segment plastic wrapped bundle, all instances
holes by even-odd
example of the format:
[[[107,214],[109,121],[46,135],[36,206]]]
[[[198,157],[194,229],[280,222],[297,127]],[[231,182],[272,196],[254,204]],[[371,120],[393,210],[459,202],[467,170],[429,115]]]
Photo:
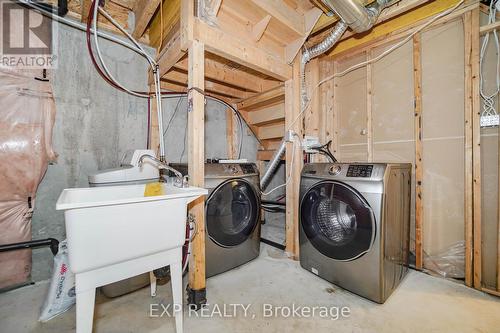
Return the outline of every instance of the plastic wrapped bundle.
[[[31,240],[31,217],[34,205],[36,191],[50,161],[55,160],[55,155],[51,147],[52,130],[55,116],[55,106],[50,83],[34,79],[41,76],[42,70],[13,70],[0,66],[0,134],[0,244],[14,243]],[[26,250],[0,253],[0,288],[23,283],[28,279],[31,271],[31,250]]]

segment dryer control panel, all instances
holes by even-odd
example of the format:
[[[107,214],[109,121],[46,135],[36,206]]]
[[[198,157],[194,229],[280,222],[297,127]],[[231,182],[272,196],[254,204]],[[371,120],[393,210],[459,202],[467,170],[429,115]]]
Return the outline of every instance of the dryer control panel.
[[[373,165],[372,165],[352,164],[354,165],[349,165],[346,175],[346,177],[357,177],[368,178],[372,177]]]

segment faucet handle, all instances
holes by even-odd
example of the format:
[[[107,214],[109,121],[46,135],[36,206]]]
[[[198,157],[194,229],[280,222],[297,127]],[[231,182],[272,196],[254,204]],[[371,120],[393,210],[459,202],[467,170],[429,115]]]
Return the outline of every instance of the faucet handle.
[[[189,187],[189,177],[190,176],[186,175],[182,178],[182,187]]]
[[[186,188],[189,187],[188,179],[189,179],[187,175],[181,178],[177,177],[176,177],[174,181],[174,186],[182,188]]]

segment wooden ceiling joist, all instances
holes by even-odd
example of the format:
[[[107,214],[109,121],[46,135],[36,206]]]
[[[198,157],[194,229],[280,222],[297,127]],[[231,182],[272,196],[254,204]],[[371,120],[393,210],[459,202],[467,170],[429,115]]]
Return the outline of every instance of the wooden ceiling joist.
[[[232,68],[226,64],[217,61],[208,54],[205,58],[205,78],[210,81],[222,83],[237,88],[243,89],[252,92],[261,92],[270,89],[280,83],[274,81],[268,80],[243,70]],[[174,65],[174,68],[186,71],[188,70],[188,62],[187,58],[184,58]]]
[[[135,38],[140,38],[144,33],[150,21],[157,9],[159,5],[161,0],[137,0],[134,7],[133,11],[135,16],[135,26],[132,35]]]
[[[285,2],[278,0],[249,0],[253,3],[275,19],[294,31],[297,35],[302,36],[305,34],[304,23],[304,17],[294,9],[288,6]]]
[[[274,104],[280,101],[284,101],[285,89],[284,84],[265,92],[252,96],[237,103],[238,109],[246,110],[248,111],[257,109],[267,105]]]
[[[204,43],[206,50],[210,52],[237,63],[280,80],[286,80],[291,77],[292,69],[284,60],[255,46],[245,42],[226,33],[210,26],[206,23],[199,20],[194,20],[194,38]]]
[[[241,99],[247,97],[248,93],[244,91],[224,85],[220,83],[207,80],[205,80],[205,90],[211,92],[216,92],[222,95],[229,97],[233,99]],[[165,75],[162,79],[163,80],[172,82],[187,86],[188,82],[188,75],[187,71],[175,69]]]
[[[255,42],[258,42],[262,37],[262,36],[267,28],[271,19],[271,15],[267,15],[260,21],[252,27],[252,35]]]

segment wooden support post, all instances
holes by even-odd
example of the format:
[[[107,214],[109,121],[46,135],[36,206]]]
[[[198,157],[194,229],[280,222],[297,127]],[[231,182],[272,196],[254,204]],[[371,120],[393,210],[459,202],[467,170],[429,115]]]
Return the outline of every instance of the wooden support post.
[[[481,254],[482,249],[481,234],[481,187],[480,138],[480,112],[479,89],[479,8],[476,7],[463,15],[464,26],[465,84],[465,206],[465,240],[466,244],[465,261],[465,275],[466,285],[473,286],[477,289],[482,289],[481,265],[482,261]]]
[[[472,142],[473,146],[473,207],[474,205],[473,214],[474,250],[474,256],[473,260],[474,266],[474,287],[481,290],[482,284],[482,238],[481,234],[482,230],[481,223],[481,152],[480,142],[481,140],[480,131],[480,105],[479,78],[480,72],[479,61],[480,37],[479,32],[480,20],[480,16],[479,8],[477,7],[471,11],[471,54],[472,104],[472,120],[473,138]]]
[[[233,111],[229,108],[226,111],[226,128],[227,150],[227,158],[229,159],[233,159],[235,158],[234,129]]]
[[[333,106],[332,139],[333,140],[332,145],[333,154],[339,161],[339,135],[340,123],[339,119],[340,115],[339,111],[337,94],[338,90],[338,86],[339,78],[332,78],[332,100]],[[338,62],[333,60],[333,71],[332,75],[338,72]]]
[[[373,86],[373,65],[369,62],[366,67],[366,73],[367,77],[366,82],[366,88],[367,98],[366,102],[367,114],[367,154],[368,162],[373,162],[373,135],[372,116],[372,112],[373,106],[372,108],[373,92],[372,94]],[[366,51],[366,61],[369,61],[371,58],[371,50]]]
[[[416,261],[415,266],[417,270],[422,270],[423,266],[423,245],[422,247],[423,231],[424,218],[423,209],[423,193],[422,189],[423,183],[423,164],[422,121],[422,76],[421,53],[421,34],[416,34],[413,38],[413,70],[414,92],[414,129],[415,151],[415,253]]]
[[[188,168],[190,186],[204,187],[204,126],[205,100],[204,96],[199,90],[204,91],[204,45],[194,39],[189,47],[188,54],[189,69],[188,74],[188,87],[189,91],[188,100]],[[206,302],[205,289],[206,285],[205,276],[205,227],[204,204],[205,197],[201,197],[193,202],[189,207],[191,216],[194,216],[197,226],[197,233],[192,242],[192,251],[189,266],[189,289],[188,302],[198,307]]]
[[[156,156],[159,156],[159,139],[160,141],[158,121],[157,106],[155,98],[150,98],[149,103],[150,107],[149,114],[150,112],[149,139],[148,146],[149,144],[149,149],[153,150],[156,154]],[[154,91],[155,89],[154,85],[150,85],[150,91]]]
[[[294,145],[288,142],[286,153],[286,170],[287,178],[291,177],[286,187],[286,247],[285,251],[296,260],[298,260],[299,251],[298,230],[299,223],[298,202],[298,197],[301,171],[303,162],[302,150],[298,142]],[[300,65],[301,51],[294,60],[292,74],[292,79],[285,81],[285,129],[290,127],[296,134],[302,138],[303,132],[303,124],[302,117],[297,118],[300,112]]]
[[[315,58],[306,65],[306,83],[307,95],[310,100],[310,107],[305,111],[304,118],[304,134],[317,137],[321,140],[320,135],[321,117],[321,113],[319,95],[319,89],[315,89],[319,81],[319,59]],[[311,162],[318,162],[323,161],[323,156],[317,154],[313,154]]]
[[[473,285],[473,143],[473,131],[472,84],[472,45],[471,22],[471,12],[468,12],[463,15],[464,29],[464,62],[465,66],[464,109],[464,130],[465,136],[464,140],[465,144],[465,189],[464,193],[465,233],[465,283],[468,287]]]
[[[481,172],[480,155],[480,112],[479,89],[479,7],[467,12],[463,15],[464,26],[465,84],[465,197],[465,239],[466,243],[465,262],[465,273],[466,285],[473,286],[477,289],[481,289],[482,285],[481,270],[481,253],[482,249],[481,236],[481,181],[480,176]]]

